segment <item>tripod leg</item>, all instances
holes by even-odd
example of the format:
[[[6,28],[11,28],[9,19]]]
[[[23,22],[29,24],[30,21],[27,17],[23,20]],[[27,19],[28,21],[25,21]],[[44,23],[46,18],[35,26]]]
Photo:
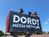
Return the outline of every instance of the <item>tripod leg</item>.
[[[13,34],[14,37],[18,37],[18,34],[16,33]]]
[[[30,37],[32,34],[32,32],[30,32],[24,37]]]
[[[30,37],[31,36],[29,32],[25,37]]]
[[[30,37],[30,35],[26,35],[25,37]]]

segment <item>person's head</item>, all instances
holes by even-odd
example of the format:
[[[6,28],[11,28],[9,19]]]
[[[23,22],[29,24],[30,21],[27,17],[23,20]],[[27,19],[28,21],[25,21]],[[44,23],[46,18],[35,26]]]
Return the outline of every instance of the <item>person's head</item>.
[[[32,14],[29,10],[29,15],[31,15]]]
[[[23,13],[24,12],[22,8],[20,9],[20,13]]]
[[[34,15],[37,15],[37,12],[34,12]]]

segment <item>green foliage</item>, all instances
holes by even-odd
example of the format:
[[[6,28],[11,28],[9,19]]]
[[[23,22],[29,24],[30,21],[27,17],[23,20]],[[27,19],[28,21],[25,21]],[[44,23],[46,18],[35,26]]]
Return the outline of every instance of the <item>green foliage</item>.
[[[20,32],[17,34],[21,35],[24,35],[24,32]]]
[[[0,32],[0,36],[3,36],[4,34],[1,30]]]
[[[49,32],[48,33],[49,35]]]
[[[42,34],[42,32],[37,32],[37,34]]]

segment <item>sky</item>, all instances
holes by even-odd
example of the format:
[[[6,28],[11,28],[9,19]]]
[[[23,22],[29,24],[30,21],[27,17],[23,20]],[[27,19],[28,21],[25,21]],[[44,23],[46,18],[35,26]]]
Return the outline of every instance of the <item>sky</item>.
[[[33,14],[36,10],[39,17],[40,17],[42,29],[43,31],[48,32],[49,30],[49,0],[0,0],[0,31],[1,29],[4,33],[6,29],[6,19],[10,11],[11,10],[17,12],[20,10],[21,7],[23,9],[25,14],[28,14],[28,11],[31,11]]]

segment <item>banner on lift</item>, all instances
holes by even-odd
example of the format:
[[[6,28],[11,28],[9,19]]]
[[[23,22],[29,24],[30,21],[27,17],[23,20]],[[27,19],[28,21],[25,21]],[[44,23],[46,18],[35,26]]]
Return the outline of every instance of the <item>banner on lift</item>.
[[[19,32],[30,32],[37,31],[41,31],[40,24],[40,23],[39,19],[36,19],[28,15],[24,15],[26,14],[22,15],[19,13],[14,13],[13,11],[13,15],[10,16],[11,21],[10,22],[10,31]]]

